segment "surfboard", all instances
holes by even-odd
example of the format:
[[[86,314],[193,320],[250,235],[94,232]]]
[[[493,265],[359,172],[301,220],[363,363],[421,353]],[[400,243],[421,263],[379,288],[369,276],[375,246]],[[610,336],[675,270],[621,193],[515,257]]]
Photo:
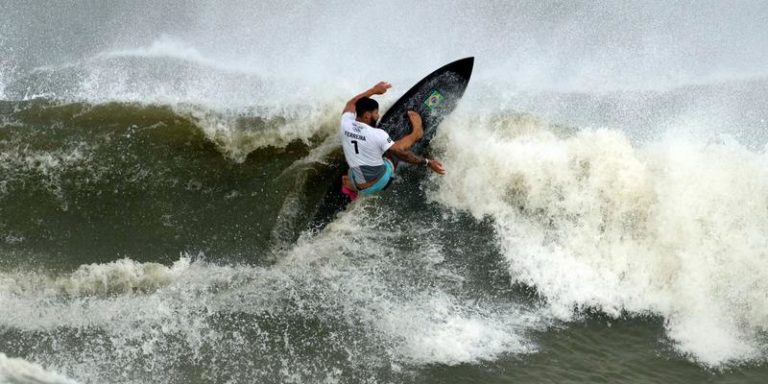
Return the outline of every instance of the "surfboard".
[[[423,155],[435,134],[440,123],[456,108],[466,89],[470,79],[474,63],[474,57],[469,57],[446,64],[434,71],[415,84],[388,109],[379,122],[378,127],[389,133],[390,137],[395,141],[410,133],[411,126],[406,113],[411,110],[416,111],[422,116],[424,135],[411,149],[416,154]],[[335,215],[346,207],[350,201],[341,191],[341,176],[346,173],[348,167],[341,154],[340,164],[332,176],[334,180],[319,205],[312,222],[312,227],[321,227],[328,223]]]
[[[436,70],[421,80],[412,87],[391,106],[379,121],[378,127],[388,132],[391,138],[396,141],[409,133],[411,128],[406,111],[413,110],[419,113],[422,117],[424,133],[424,137],[411,148],[413,152],[420,155],[424,152],[435,133],[440,123],[454,110],[465,91],[472,73],[474,58],[468,57],[448,64]]]

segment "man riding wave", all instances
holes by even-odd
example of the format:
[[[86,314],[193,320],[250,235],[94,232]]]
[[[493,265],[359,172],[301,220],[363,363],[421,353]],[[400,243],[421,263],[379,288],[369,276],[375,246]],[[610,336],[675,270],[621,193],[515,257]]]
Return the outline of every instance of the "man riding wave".
[[[416,111],[408,111],[408,117],[412,127],[412,132],[398,140],[393,142],[386,131],[375,127],[379,118],[378,103],[371,96],[384,94],[392,85],[386,82],[380,82],[371,88],[349,100],[345,107],[341,118],[340,133],[345,158],[350,169],[347,175],[342,178],[343,186],[341,190],[353,200],[360,194],[370,195],[385,189],[392,181],[399,161],[404,161],[411,164],[428,166],[431,170],[441,175],[446,172],[439,161],[414,154],[410,149],[423,136],[422,119]]]

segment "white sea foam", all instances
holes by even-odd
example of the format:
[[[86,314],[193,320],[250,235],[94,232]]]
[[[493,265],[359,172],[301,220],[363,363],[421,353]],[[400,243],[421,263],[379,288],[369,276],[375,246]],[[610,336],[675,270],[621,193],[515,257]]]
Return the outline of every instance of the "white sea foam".
[[[469,303],[462,303],[455,298],[444,294],[431,294],[391,305],[386,311],[382,311],[374,322],[377,328],[397,338],[396,350],[406,361],[424,364],[438,363],[452,365],[466,363],[477,363],[483,360],[492,360],[504,353],[525,354],[536,350],[535,346],[521,335],[525,329],[529,329],[541,319],[530,313],[526,313],[514,308],[509,308],[501,314],[495,309],[496,313],[490,313]]]
[[[113,295],[126,294],[134,292],[151,292],[168,285],[189,268],[190,262],[188,258],[182,258],[169,267],[156,263],[139,263],[129,259],[123,259],[103,264],[90,264],[81,266],[72,273],[58,276],[32,272],[19,271],[0,274],[0,291],[18,296],[34,297],[55,296],[69,296],[73,297],[97,295]]]
[[[410,364],[460,364],[492,359],[503,353],[525,354],[536,350],[535,345],[523,335],[546,324],[549,314],[533,311],[521,305],[493,306],[479,306],[447,292],[444,288],[456,286],[463,280],[461,276],[439,267],[442,257],[439,252],[429,247],[428,240],[418,252],[403,257],[425,263],[427,272],[423,278],[432,282],[437,288],[425,290],[413,282],[413,287],[400,285],[406,268],[393,246],[393,238],[400,234],[382,235],[381,229],[370,228],[370,201],[359,201],[328,226],[327,230],[312,238],[302,238],[281,263],[315,269],[323,278],[336,286],[330,289],[351,296],[344,299],[361,305],[355,309],[355,316],[360,316],[380,335],[398,360]],[[369,265],[360,265],[352,269],[345,263],[350,254],[381,261]],[[377,222],[389,222],[386,217],[378,216]],[[410,236],[419,236],[416,232],[410,231]]]
[[[571,319],[575,308],[597,308],[616,318],[626,311],[634,315],[649,313],[664,316],[668,335],[679,351],[706,365],[765,359],[760,335],[768,326],[768,303],[764,294],[768,291],[768,209],[768,157],[764,151],[754,152],[734,143],[700,142],[673,136],[642,147],[633,146],[621,132],[610,130],[584,130],[569,136],[555,135],[546,123],[517,118],[472,120],[472,129],[465,129],[469,123],[458,116],[445,125],[435,142],[442,150],[448,174],[438,181],[434,198],[446,206],[471,212],[476,218],[493,217],[500,244],[515,280],[535,287],[562,319]]]
[[[40,365],[18,358],[10,358],[0,352],[0,383],[19,384],[77,384],[77,382],[55,372],[47,370]]]

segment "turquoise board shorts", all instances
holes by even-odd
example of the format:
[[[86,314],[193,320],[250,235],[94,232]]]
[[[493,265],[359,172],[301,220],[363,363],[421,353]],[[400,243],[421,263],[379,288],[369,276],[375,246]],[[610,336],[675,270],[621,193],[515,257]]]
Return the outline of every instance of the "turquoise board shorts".
[[[392,180],[394,172],[394,167],[390,159],[384,157],[384,162],[386,170],[384,174],[371,186],[363,190],[356,191],[362,195],[371,195],[386,189]],[[353,184],[357,184],[350,169],[348,173],[348,177],[353,181]]]

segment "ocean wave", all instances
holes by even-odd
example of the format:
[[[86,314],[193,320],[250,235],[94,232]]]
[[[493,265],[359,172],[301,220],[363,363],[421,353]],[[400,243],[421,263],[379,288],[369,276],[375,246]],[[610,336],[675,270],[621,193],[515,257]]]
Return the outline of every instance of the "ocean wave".
[[[602,129],[577,131],[570,135],[555,135],[546,123],[530,125],[517,119],[472,121],[473,130],[464,129],[469,123],[459,118],[449,121],[434,142],[443,154],[448,174],[437,181],[434,199],[446,206],[471,212],[477,219],[492,217],[501,247],[509,263],[509,272],[514,280],[534,287],[562,319],[568,320],[584,310],[597,309],[613,317],[655,315],[664,316],[668,337],[679,352],[706,366],[765,360],[765,345],[761,336],[768,326],[768,310],[763,295],[768,290],[765,248],[768,218],[765,203],[768,199],[768,159],[764,151],[752,151],[735,142],[700,142],[672,135],[654,143],[635,147],[622,132]]]

